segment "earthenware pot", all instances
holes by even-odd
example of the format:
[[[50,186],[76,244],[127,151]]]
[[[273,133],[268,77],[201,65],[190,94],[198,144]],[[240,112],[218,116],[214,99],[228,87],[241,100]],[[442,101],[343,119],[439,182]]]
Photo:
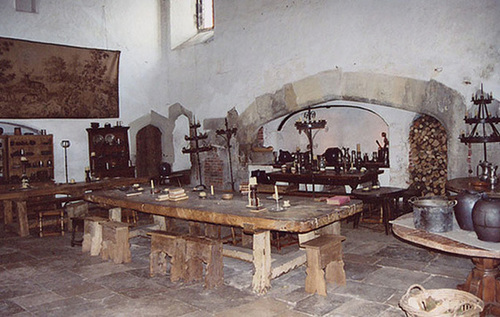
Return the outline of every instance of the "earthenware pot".
[[[455,198],[457,202],[456,206],[454,207],[455,217],[461,229],[469,231],[474,231],[474,228],[472,218],[472,212],[473,208],[477,201],[483,197],[483,194],[475,191],[464,190],[459,193]]]
[[[482,199],[478,200],[474,206],[472,214],[472,218],[475,232],[480,240],[494,242],[500,242],[500,198],[495,198],[489,197],[485,195]]]

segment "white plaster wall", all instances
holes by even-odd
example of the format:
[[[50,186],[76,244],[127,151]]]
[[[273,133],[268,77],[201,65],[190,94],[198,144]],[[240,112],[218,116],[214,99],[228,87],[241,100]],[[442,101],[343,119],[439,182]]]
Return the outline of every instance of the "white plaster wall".
[[[488,90],[500,91],[499,52],[500,26],[494,22],[500,17],[500,2],[493,0],[468,1],[386,0],[335,1],[331,0],[302,1],[286,0],[282,1],[264,0],[243,1],[215,0],[216,26],[213,42],[169,52],[169,98],[195,108],[196,115],[212,116],[203,109],[210,108],[224,112],[235,106],[240,113],[258,96],[279,89],[286,83],[295,81],[322,71],[339,67],[346,71],[366,71],[414,78],[424,80],[435,79],[463,93],[467,98],[483,82]],[[463,82],[470,81],[472,86]]]
[[[178,102],[191,111],[202,121],[206,118],[222,117],[234,106],[240,114],[259,96],[273,92],[284,85],[324,71],[339,68],[346,71],[379,73],[425,80],[434,79],[462,93],[467,100],[482,82],[487,90],[500,96],[500,26],[497,22],[500,16],[500,0],[445,0],[439,1],[417,0],[402,1],[398,0],[310,0],[306,1],[286,0],[215,0],[215,30],[213,39],[206,43],[170,50],[168,0],[45,0],[39,2],[39,13],[35,14],[14,12],[13,1],[0,1],[0,36],[85,47],[91,47],[121,51],[120,74],[120,118],[96,120],[17,120],[54,134],[56,179],[64,180],[63,151],[59,144],[62,139],[70,139],[70,178],[84,179],[84,168],[88,163],[86,129],[91,121],[110,122],[121,120],[126,125],[152,110],[167,116],[168,105]],[[490,159],[500,161],[500,147],[495,143],[496,156]],[[402,124],[400,120],[394,120],[394,124]]]
[[[165,98],[161,93],[162,89],[158,87],[163,72],[159,71],[161,54],[160,6],[158,0],[76,0],[72,1],[54,0],[38,1],[39,14],[15,12],[14,1],[0,1],[0,36],[14,38],[68,45],[121,51],[119,87],[120,117],[97,120],[66,120],[62,119],[26,120],[7,120],[11,122],[18,122],[40,129],[45,129],[54,136],[55,172],[56,181],[64,181],[64,152],[59,142],[64,139],[70,140],[71,145],[68,150],[69,178],[84,180],[84,169],[88,164],[88,145],[86,128],[90,127],[90,122],[100,122],[101,126],[108,121],[114,125],[118,119],[126,125],[162,103]]]
[[[495,96],[500,96],[500,26],[497,22],[500,17],[500,2],[495,0],[448,0],[438,1],[416,0],[407,1],[391,0],[367,0],[345,1],[338,0],[284,1],[263,0],[243,1],[215,0],[215,16],[216,26],[213,40],[207,43],[167,52],[169,61],[168,103],[179,102],[189,107],[199,119],[221,115],[234,106],[240,114],[259,96],[274,92],[287,84],[327,70],[339,68],[346,72],[368,72],[407,77],[422,80],[435,80],[461,93],[470,107],[469,96],[483,83],[487,91],[493,91]],[[389,119],[393,116],[391,108],[383,118],[395,125],[398,137],[407,137],[403,130],[407,120]],[[490,145],[489,161],[500,162],[500,148],[499,143]],[[405,158],[408,154],[407,149],[402,145],[400,152],[393,148],[390,152]],[[461,121],[456,123],[465,130],[465,124]]]

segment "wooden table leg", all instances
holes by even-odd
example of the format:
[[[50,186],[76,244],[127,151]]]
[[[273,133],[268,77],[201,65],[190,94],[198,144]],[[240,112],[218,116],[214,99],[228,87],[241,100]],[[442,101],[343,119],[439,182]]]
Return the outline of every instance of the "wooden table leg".
[[[3,203],[4,220],[4,224],[12,224],[13,222],[13,218],[12,201],[10,200],[4,200]]]
[[[109,209],[109,219],[112,221],[121,222],[122,219],[122,215],[121,211],[122,211],[120,207],[117,207]]]
[[[261,232],[257,232],[253,234],[253,262],[255,270],[252,282],[252,288],[255,293],[261,294],[265,294],[271,285],[271,248],[270,231],[263,231]]]
[[[167,228],[166,217],[161,216],[157,215],[153,215],[153,220],[154,224],[158,226],[160,231],[167,231]]]
[[[499,267],[500,263],[500,259],[480,258],[471,258],[475,266],[469,274],[464,284],[457,285],[457,289],[463,290],[469,292],[483,300],[485,304],[485,308],[483,312],[488,312],[496,316],[500,316],[500,280],[496,279],[500,276],[500,271]]]
[[[29,236],[29,229],[27,213],[27,208],[26,201],[16,201],[16,207],[19,225],[19,234],[22,238],[23,237]]]
[[[383,221],[385,229],[385,234],[388,235],[390,230],[390,225],[389,221],[391,220],[392,214],[392,203],[390,198],[384,198],[382,203],[383,217]]]

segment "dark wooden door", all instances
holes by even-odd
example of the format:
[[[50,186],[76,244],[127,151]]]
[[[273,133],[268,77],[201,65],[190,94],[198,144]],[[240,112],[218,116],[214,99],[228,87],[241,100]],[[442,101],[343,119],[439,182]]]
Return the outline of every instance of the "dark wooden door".
[[[162,150],[161,139],[162,133],[158,128],[152,125],[149,125],[139,130],[136,136],[136,168],[138,177],[147,177],[157,179],[159,179],[159,167],[162,160]]]

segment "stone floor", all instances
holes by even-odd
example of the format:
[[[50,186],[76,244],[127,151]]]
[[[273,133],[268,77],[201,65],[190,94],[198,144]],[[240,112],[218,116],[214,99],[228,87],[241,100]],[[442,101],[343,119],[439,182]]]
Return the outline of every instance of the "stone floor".
[[[272,287],[266,295],[260,296],[253,294],[250,288],[252,273],[252,264],[228,258],[224,258],[224,273],[225,285],[215,290],[204,290],[201,284],[172,284],[167,277],[149,277],[148,265],[149,241],[145,236],[131,239],[132,262],[127,264],[115,264],[81,253],[81,247],[71,247],[69,235],[62,237],[39,237],[20,238],[6,233],[0,227],[0,316],[229,316],[261,317],[266,316],[406,316],[397,303],[411,284],[420,284],[427,288],[453,288],[464,281],[472,266],[469,260],[420,248],[398,240],[392,235],[386,236],[381,225],[363,224],[358,229],[352,229],[351,224],[342,223],[342,232],[347,238],[344,244],[344,253],[347,285],[339,287],[329,285],[327,297],[308,294],[304,292],[305,268],[300,267],[272,281]]]

